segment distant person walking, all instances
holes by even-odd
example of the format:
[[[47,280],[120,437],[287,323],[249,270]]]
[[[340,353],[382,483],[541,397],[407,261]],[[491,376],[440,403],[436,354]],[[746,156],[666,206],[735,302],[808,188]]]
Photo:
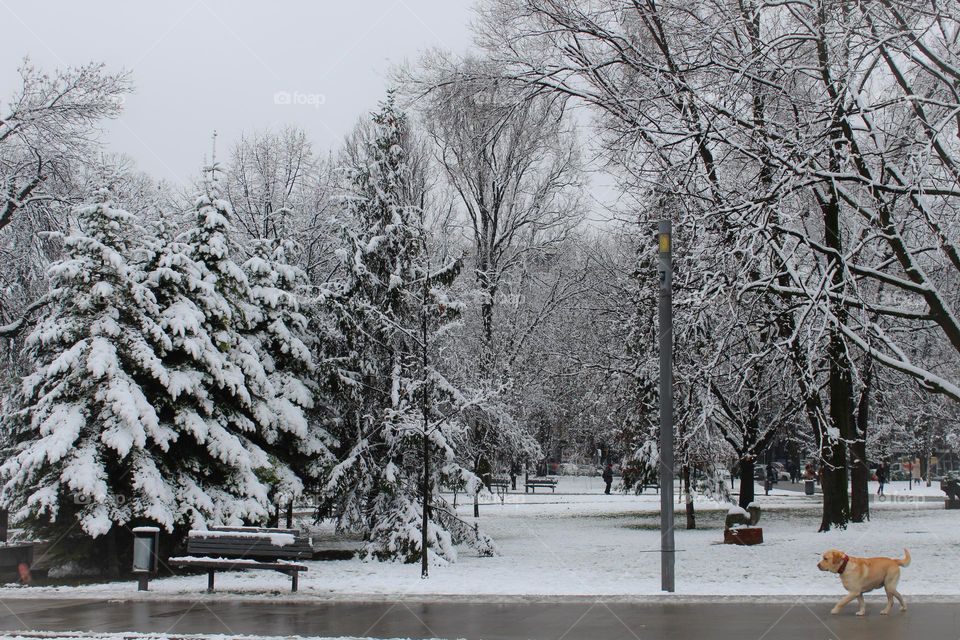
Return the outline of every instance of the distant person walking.
[[[613,472],[612,463],[608,463],[605,468],[602,474],[602,478],[605,484],[605,491],[604,493],[608,495],[611,494],[611,487],[613,479]]]
[[[768,496],[776,479],[776,473],[772,465],[768,463],[766,466],[765,481],[765,495]]]
[[[887,481],[887,477],[888,473],[887,466],[882,460],[878,465],[876,471],[876,475],[878,483],[878,487],[877,496],[884,496],[884,486]]]
[[[915,459],[915,460],[912,464],[911,474],[912,482],[918,485],[920,484],[922,476],[921,471],[921,465],[919,459]],[[911,486],[912,489],[912,483]]]

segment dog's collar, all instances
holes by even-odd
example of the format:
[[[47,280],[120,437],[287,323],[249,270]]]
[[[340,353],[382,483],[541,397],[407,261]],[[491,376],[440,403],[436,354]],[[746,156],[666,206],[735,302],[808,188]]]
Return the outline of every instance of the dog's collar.
[[[847,566],[849,560],[849,556],[845,554],[844,554],[843,558],[838,570],[838,574],[843,574]]]

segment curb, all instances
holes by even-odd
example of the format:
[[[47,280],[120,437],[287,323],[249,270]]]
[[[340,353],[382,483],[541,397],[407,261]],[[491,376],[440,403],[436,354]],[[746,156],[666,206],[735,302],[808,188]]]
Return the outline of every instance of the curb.
[[[732,604],[790,604],[810,602],[834,602],[841,594],[713,595],[687,594],[611,595],[531,595],[417,594],[406,595],[386,594],[291,594],[287,592],[249,594],[222,592],[211,594],[195,593],[181,594],[141,593],[134,592],[130,594],[68,594],[64,593],[38,594],[0,594],[0,600],[98,602],[120,603],[131,602],[241,602],[245,603],[322,605],[379,603],[466,604],[620,604],[643,605]],[[920,594],[904,594],[910,603],[937,604],[960,604],[960,595]],[[873,596],[867,595],[867,599],[883,600],[885,596],[881,593]]]

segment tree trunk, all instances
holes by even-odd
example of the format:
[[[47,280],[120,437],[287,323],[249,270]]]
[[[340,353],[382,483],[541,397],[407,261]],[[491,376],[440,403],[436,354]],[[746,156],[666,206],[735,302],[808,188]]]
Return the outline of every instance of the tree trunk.
[[[691,492],[690,481],[691,473],[689,465],[683,465],[682,472],[686,505],[686,529],[691,530],[696,528],[695,515],[695,511],[693,499]]]
[[[422,421],[422,449],[423,463],[422,498],[421,555],[421,579],[428,578],[429,559],[428,548],[428,531],[430,516],[431,485],[430,480],[430,446],[428,429],[429,425],[429,401],[430,387],[428,371],[428,332],[427,305],[430,280],[428,266],[423,288],[423,298],[421,312],[421,366],[422,384],[421,399]]]
[[[112,579],[118,579],[120,575],[119,550],[117,538],[117,533],[118,525],[113,524],[109,530],[106,537],[107,556],[106,560],[107,576]]]
[[[748,505],[754,501],[755,495],[754,477],[755,461],[752,455],[746,455],[741,458],[740,463],[740,480],[739,507],[746,509]]]
[[[428,578],[428,535],[430,500],[431,490],[429,477],[430,471],[430,462],[429,439],[426,431],[427,427],[427,418],[426,411],[424,411],[423,422],[424,433],[423,434],[423,470],[422,489],[423,495],[422,500],[423,504],[422,513],[421,540],[421,578],[424,579]]]
[[[823,511],[820,532],[828,531],[834,526],[844,528],[850,519],[846,447],[846,442],[853,442],[852,397],[852,382],[848,354],[837,329],[832,329],[828,351],[830,360],[828,386],[830,401],[828,416],[832,432],[820,434],[823,501]]]
[[[481,453],[476,460],[474,472],[488,490],[490,490],[492,481],[491,466],[486,457]],[[479,518],[479,496],[480,486],[474,494],[474,518]]]
[[[871,367],[868,359],[864,376],[864,385],[859,400],[857,408],[855,439],[850,443],[851,475],[851,522],[863,522],[869,519],[869,470],[866,455],[866,443],[869,415],[869,398],[871,390]]]
[[[493,297],[495,293],[492,287],[487,283],[483,283],[482,287],[483,295],[483,299],[481,303],[481,316],[483,347],[485,352],[481,358],[481,374],[488,377],[491,373],[493,354],[493,328],[494,304]]]
[[[850,518],[846,448],[846,443],[854,440],[854,427],[852,417],[852,380],[849,365],[849,358],[838,329],[832,329],[828,351],[830,360],[828,388],[830,400],[829,411],[829,423],[833,428],[832,433],[822,433],[821,455],[822,485],[824,498],[822,518],[820,532],[829,531],[833,525],[844,529]]]
[[[480,379],[488,382],[493,379],[494,363],[493,331],[495,298],[497,286],[491,277],[492,267],[490,254],[491,248],[488,243],[488,216],[482,214],[481,221],[483,243],[477,244],[477,283],[481,293],[480,314],[481,318],[482,346],[479,359]],[[477,448],[474,472],[483,482],[486,487],[490,490],[490,464],[485,446],[487,425],[479,421],[474,425],[474,438]],[[474,496],[474,517],[479,519],[478,495]]]
[[[823,494],[823,512],[819,532],[829,531],[833,526],[844,528],[849,521],[849,509],[847,483],[846,457],[843,442],[836,441],[827,445],[821,452],[821,483]]]

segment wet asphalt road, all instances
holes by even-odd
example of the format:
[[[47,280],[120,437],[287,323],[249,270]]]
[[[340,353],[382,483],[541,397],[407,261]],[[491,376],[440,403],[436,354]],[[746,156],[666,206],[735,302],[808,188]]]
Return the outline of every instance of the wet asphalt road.
[[[818,599],[786,604],[756,603],[607,603],[586,601],[558,603],[508,603],[422,602],[332,603],[221,601],[96,601],[41,599],[6,599],[0,602],[0,632],[17,630],[182,633],[211,633],[233,635],[357,636],[427,638],[599,640],[676,639],[681,640],[720,639],[757,640],[762,638],[793,639],[881,640],[915,638],[950,640],[960,639],[960,604],[914,603],[906,613],[880,617],[881,601],[870,600],[867,618],[855,618],[853,604],[840,617],[828,614],[832,603]]]

